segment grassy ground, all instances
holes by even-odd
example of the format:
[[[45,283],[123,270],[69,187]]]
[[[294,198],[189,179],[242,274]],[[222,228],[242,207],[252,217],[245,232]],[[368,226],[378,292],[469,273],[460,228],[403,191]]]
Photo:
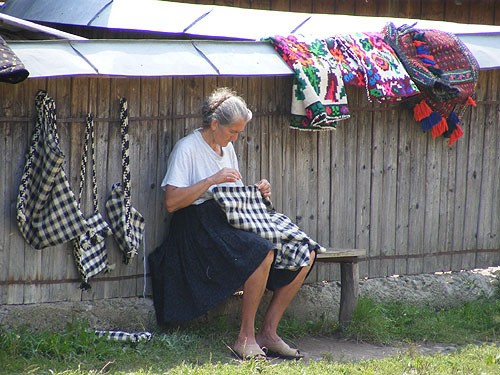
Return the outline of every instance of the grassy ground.
[[[36,333],[27,328],[14,331],[0,330],[0,374],[56,374],[60,375],[101,374],[270,374],[433,374],[500,374],[500,349],[497,345],[500,332],[500,299],[483,299],[447,310],[436,310],[399,303],[376,304],[373,300],[362,298],[359,302],[352,324],[342,335],[352,339],[385,344],[391,344],[402,341],[410,343],[429,342],[444,342],[464,345],[462,349],[448,355],[440,354],[423,356],[412,350],[395,357],[356,363],[330,361],[326,355],[324,360],[304,362],[250,361],[242,362],[231,359],[227,345],[231,344],[237,332],[236,326],[221,318],[208,325],[193,326],[181,329],[172,327],[162,332],[154,332],[152,341],[140,343],[122,343],[96,338],[83,322],[76,321],[69,323],[65,331],[60,333],[43,332]],[[280,325],[280,335],[292,342],[295,337],[307,335],[319,336],[338,335],[336,323],[327,321],[305,322],[286,320]]]

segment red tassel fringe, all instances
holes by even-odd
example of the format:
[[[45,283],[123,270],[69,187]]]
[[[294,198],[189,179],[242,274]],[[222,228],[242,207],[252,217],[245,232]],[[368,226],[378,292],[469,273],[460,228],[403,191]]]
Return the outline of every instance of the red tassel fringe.
[[[428,105],[423,99],[421,102],[416,104],[414,108],[414,117],[416,121],[420,121],[424,119],[425,118],[429,117],[432,111],[430,107]]]
[[[432,127],[432,137],[435,138],[443,134],[444,132],[448,130],[448,127],[446,119],[442,118],[440,122]]]
[[[450,135],[449,140],[449,146],[450,146],[458,139],[463,136],[463,132],[459,124],[456,124],[457,127],[454,132]]]
[[[477,105],[475,101],[469,96],[466,102],[466,104],[469,104],[475,107],[477,107]]]

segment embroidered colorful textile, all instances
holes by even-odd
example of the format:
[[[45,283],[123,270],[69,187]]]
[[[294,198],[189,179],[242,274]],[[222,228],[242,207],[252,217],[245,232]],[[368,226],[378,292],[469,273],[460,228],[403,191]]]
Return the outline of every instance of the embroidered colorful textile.
[[[393,102],[402,100],[419,93],[417,86],[411,79],[392,48],[386,44],[381,33],[368,32],[364,33],[356,33],[334,36],[325,40],[331,54],[338,63],[343,73],[344,83],[353,85],[366,87],[368,99],[383,102]]]
[[[267,39],[295,73],[293,84],[291,112],[292,118],[290,127],[302,130],[311,130],[334,129],[338,120],[350,118],[347,102],[347,97],[340,67],[332,56],[323,40],[315,39],[308,41],[304,39],[299,39],[295,36],[276,36]]]
[[[276,246],[277,252],[273,268],[295,270],[301,267],[310,265],[310,251],[314,250],[322,254],[326,250],[310,238],[294,223],[285,215],[275,211],[270,200],[263,198],[257,185],[240,187],[216,186],[213,191],[214,197],[226,214],[229,224],[236,228],[252,232],[271,241]]]
[[[476,105],[473,100],[479,69],[478,63],[470,51],[459,38],[452,34],[437,30],[420,30],[407,25],[397,28],[391,22],[384,27],[383,33],[385,41],[393,48],[408,72],[419,88],[421,92],[414,108],[415,119],[421,122],[422,130],[432,130],[432,137],[443,135],[449,138],[450,145],[464,134],[459,123],[468,104]]]

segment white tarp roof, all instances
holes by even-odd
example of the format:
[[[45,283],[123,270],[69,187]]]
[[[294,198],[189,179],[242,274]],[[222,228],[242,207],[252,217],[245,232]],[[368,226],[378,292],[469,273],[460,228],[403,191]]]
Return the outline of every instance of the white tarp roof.
[[[292,74],[275,51],[264,43],[255,42],[266,36],[296,34],[312,35],[322,38],[336,34],[363,31],[380,31],[388,21],[397,25],[418,23],[415,27],[444,30],[458,35],[473,53],[482,69],[500,68],[500,26],[464,24],[449,22],[396,18],[301,13],[263,10],[151,0],[85,0],[84,7],[81,0],[8,0],[0,11],[8,15],[34,21],[128,30],[151,31],[193,37],[200,36],[215,39],[210,42],[200,41],[181,42],[164,40],[160,42],[146,41],[142,47],[132,40],[122,41],[91,41],[83,43],[73,43],[58,46],[42,44],[36,47],[30,43],[23,47],[20,43],[10,43],[23,61],[23,56],[33,58],[35,49],[50,61],[50,55],[57,50],[60,68],[56,69],[52,66],[43,66],[35,61],[26,62],[32,76],[48,76],[50,72],[71,70],[72,65],[64,67],[65,62],[71,63],[79,56],[84,61],[73,68],[80,72],[76,67],[87,64],[95,74],[135,75],[184,75],[226,74],[231,75],[259,75]],[[67,51],[67,60],[62,57],[62,50]],[[219,38],[241,41],[227,42]],[[29,66],[37,67],[32,73]]]

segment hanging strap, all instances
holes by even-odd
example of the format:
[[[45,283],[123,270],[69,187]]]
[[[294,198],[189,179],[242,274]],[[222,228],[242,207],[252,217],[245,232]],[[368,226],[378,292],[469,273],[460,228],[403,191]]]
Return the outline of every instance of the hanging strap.
[[[131,223],[131,214],[130,191],[130,169],[129,146],[129,137],[128,133],[129,129],[128,108],[128,104],[126,98],[120,98],[120,116],[121,130],[122,152],[122,187],[124,195],[126,222],[126,237],[129,237],[131,229],[130,227]]]
[[[97,190],[96,169],[95,146],[95,134],[93,120],[93,115],[89,113],[86,117],[86,126],[85,130],[83,150],[81,162],[80,175],[80,182],[78,200],[78,204],[79,208],[85,183],[86,173],[86,168],[88,161],[88,156],[89,142],[90,144],[90,150],[92,166],[91,170],[92,176],[92,183],[93,205],[94,212],[98,212],[98,197]]]

